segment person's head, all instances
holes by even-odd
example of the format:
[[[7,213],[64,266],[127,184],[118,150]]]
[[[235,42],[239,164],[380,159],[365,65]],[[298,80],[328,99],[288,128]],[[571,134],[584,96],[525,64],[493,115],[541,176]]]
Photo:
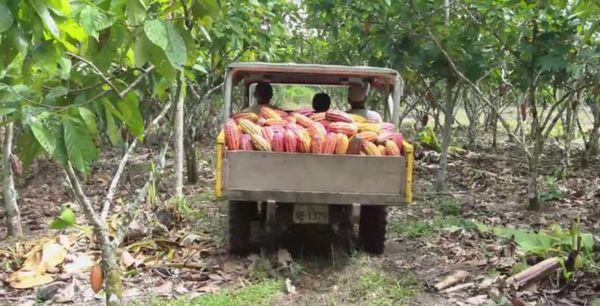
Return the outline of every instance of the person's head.
[[[328,110],[329,110],[331,103],[331,99],[329,95],[325,93],[321,92],[322,93],[318,93],[313,97],[312,102],[312,106],[315,112],[324,112]]]
[[[257,104],[269,104],[271,99],[273,95],[273,90],[272,86],[268,83],[262,81],[257,83],[255,88],[254,95],[255,99],[256,97]]]
[[[368,88],[368,83],[366,86],[361,84],[356,83],[352,83],[348,88],[348,101],[350,104],[352,108],[364,108],[367,96]]]

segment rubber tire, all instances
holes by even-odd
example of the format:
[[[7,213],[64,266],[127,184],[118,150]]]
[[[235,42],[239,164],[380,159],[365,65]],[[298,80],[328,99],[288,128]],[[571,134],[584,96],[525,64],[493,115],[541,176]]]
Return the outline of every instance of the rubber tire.
[[[384,249],[387,219],[387,211],[386,206],[381,205],[361,205],[359,228],[359,242],[363,250],[368,253],[379,255],[383,253]]]
[[[257,206],[256,202],[234,201],[229,201],[228,205],[229,243],[229,253],[239,255],[246,255],[250,250],[251,222],[257,217]]]

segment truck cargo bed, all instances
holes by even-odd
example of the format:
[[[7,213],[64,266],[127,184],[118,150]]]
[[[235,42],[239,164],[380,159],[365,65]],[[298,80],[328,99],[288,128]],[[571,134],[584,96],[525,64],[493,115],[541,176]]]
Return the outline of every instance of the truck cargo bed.
[[[404,157],[392,157],[290,153],[247,151],[230,151],[225,153],[223,164],[223,195],[230,200],[267,201],[324,204],[350,204],[354,203],[380,205],[399,205],[405,203],[404,197],[406,177],[406,161]]]

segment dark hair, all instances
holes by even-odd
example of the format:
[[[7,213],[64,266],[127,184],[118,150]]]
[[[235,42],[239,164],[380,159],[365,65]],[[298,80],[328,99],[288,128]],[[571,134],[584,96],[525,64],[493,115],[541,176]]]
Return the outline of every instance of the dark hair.
[[[273,89],[271,85],[269,83],[261,81],[262,82],[258,82],[256,86],[254,95],[259,101],[260,102],[269,102],[273,95]]]
[[[323,92],[319,93],[318,93],[313,97],[312,102],[312,106],[316,113],[317,112],[323,112],[329,110],[331,103],[331,99],[329,95]]]

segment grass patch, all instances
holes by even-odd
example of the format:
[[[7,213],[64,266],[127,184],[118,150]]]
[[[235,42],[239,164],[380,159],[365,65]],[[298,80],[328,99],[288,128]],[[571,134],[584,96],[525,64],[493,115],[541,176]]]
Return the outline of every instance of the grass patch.
[[[414,239],[415,238],[431,236],[435,234],[442,229],[447,228],[463,228],[469,230],[473,229],[477,226],[471,221],[466,220],[454,215],[448,215],[450,216],[438,217],[428,220],[410,220],[402,219],[390,220],[388,226],[388,233],[393,237],[398,237]]]
[[[370,257],[366,256],[361,256],[353,259],[351,264],[347,268],[340,280],[339,285],[340,291],[327,299],[335,304],[351,304],[355,303],[359,304],[380,305],[394,305],[401,304],[419,292],[419,286],[418,282],[413,276],[406,274],[396,274],[372,261]]]
[[[262,281],[245,287],[233,289],[223,289],[215,293],[208,293],[199,297],[194,299],[184,298],[169,301],[161,300],[152,300],[149,304],[159,306],[165,305],[174,306],[201,305],[205,306],[254,305],[265,305],[270,304],[278,293],[282,291],[283,287],[282,282],[273,280]]]
[[[442,197],[438,202],[436,206],[438,211],[443,215],[448,216],[458,216],[460,213],[460,204],[454,198],[450,197]]]

